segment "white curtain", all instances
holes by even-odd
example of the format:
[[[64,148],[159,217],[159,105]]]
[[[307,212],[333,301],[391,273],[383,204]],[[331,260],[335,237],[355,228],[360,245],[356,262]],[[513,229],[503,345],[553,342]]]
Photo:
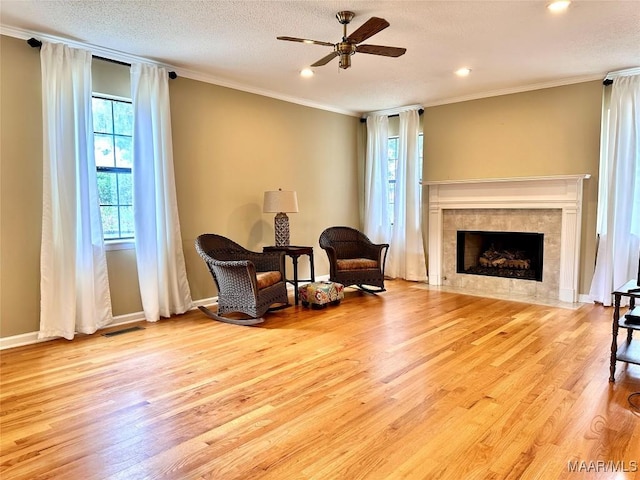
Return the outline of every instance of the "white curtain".
[[[98,198],[93,137],[91,67],[92,54],[87,51],[70,48],[66,45],[43,43],[41,51],[43,126],[43,209],[41,255],[41,305],[39,338],[56,337],[73,338],[75,333],[92,333],[111,322],[112,315],[106,261]]]
[[[413,281],[426,281],[426,266],[422,236],[421,207],[421,187],[419,183],[421,176],[418,147],[419,125],[419,113],[417,108],[399,112],[399,122],[398,156],[396,172],[394,211],[394,222],[391,228],[391,239],[387,262],[386,275],[395,278],[400,278]]]
[[[399,112],[400,122],[394,203],[394,222],[391,226],[388,198],[389,179],[388,174],[388,112],[371,114],[367,118],[367,139],[365,185],[365,219],[364,232],[374,243],[390,243],[385,273],[388,277],[419,281],[426,281],[426,269],[421,226],[421,192],[419,182],[421,177],[418,147],[419,125],[419,106],[402,108]]]
[[[388,183],[387,171],[388,155],[388,116],[373,114],[368,116],[366,120],[367,130],[367,139],[365,173],[364,226],[364,233],[375,243],[389,243],[390,237],[390,218],[387,207]]]
[[[611,305],[611,292],[632,279],[637,278],[638,258],[640,247],[640,75],[618,77],[613,80],[609,104],[603,106],[603,122],[608,123],[603,130],[598,207],[598,226],[599,240],[596,265],[590,291],[590,298],[607,306]]]
[[[144,313],[147,321],[157,321],[161,317],[184,313],[192,307],[192,301],[187,279],[178,214],[173,163],[168,77],[168,71],[160,67],[143,64],[134,64],[131,68],[131,84],[134,115],[133,152],[134,215],[136,255],[140,290]]]

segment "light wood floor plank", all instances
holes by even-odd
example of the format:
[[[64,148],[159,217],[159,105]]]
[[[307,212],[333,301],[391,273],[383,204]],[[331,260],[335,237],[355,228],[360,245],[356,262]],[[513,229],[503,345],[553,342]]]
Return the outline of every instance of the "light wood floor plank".
[[[56,479],[249,479],[253,480],[312,479],[413,479],[640,479],[640,413],[630,408],[626,397],[640,389],[640,366],[618,364],[615,385],[608,382],[612,309],[594,305],[568,309],[449,293],[405,281],[388,281],[388,291],[375,297],[349,289],[342,305],[319,310],[294,307],[268,314],[266,323],[254,328],[213,322],[197,311],[151,324],[139,323],[144,329],[110,337],[95,334],[7,350],[1,353],[0,428],[0,478],[9,480]],[[598,471],[572,471],[578,465],[600,465]]]

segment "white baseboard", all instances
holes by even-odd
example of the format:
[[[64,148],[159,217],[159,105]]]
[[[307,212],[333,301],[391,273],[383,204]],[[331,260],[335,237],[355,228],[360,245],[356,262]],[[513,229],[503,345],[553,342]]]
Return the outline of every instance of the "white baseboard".
[[[38,339],[38,332],[28,332],[30,333],[21,334],[8,337],[0,338],[0,350],[1,350],[39,343],[51,340],[52,339]]]
[[[30,333],[21,334],[8,337],[0,338],[0,351],[11,348],[45,342],[56,339],[61,337],[54,337],[42,339],[38,339],[38,332],[28,332]],[[124,325],[145,320],[144,312],[141,311],[123,315],[115,316],[110,324],[97,331],[104,329]],[[194,301],[191,310],[195,309],[199,306],[209,306],[217,304],[217,296]]]
[[[11,348],[44,342],[55,339],[57,337],[42,339],[38,339],[38,332],[28,332],[30,333],[21,334],[8,337],[0,338],[0,351]],[[135,312],[130,314],[120,315],[113,318],[113,322],[104,328],[109,328],[145,320],[144,312]],[[211,306],[217,304],[217,296],[193,301],[193,306],[191,310],[195,309],[199,306]],[[578,302],[583,303],[593,303],[588,294],[580,294],[578,298]],[[316,281],[327,281],[330,275],[322,275],[316,277]],[[289,291],[293,291],[293,286],[288,284],[287,287]]]
[[[578,302],[581,303],[593,303],[593,301],[589,295],[587,294],[579,294],[578,297]]]

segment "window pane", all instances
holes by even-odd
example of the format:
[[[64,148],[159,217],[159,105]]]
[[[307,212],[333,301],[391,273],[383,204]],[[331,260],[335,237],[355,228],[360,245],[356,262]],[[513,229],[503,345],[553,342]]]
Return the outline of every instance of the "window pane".
[[[97,171],[98,189],[103,227],[104,239],[133,238],[134,232],[132,202],[132,139],[133,111],[131,102],[94,97],[92,101],[94,124],[94,148]]]
[[[132,177],[131,173],[118,173],[119,205],[126,205],[130,206],[133,202],[132,197]]]
[[[104,238],[107,239],[119,238],[118,207],[106,206],[101,206],[100,208],[102,221]]]
[[[398,138],[389,138],[388,143],[388,158],[389,160],[394,159],[394,160],[398,158]]]
[[[107,133],[113,133],[112,127],[113,123],[111,104],[111,101],[98,98],[92,98],[93,124],[94,132]]]
[[[117,205],[118,196],[118,192],[116,180],[116,174],[111,172],[98,172],[97,175],[98,190],[99,200],[101,205]]]
[[[130,103],[114,101],[113,104],[114,126],[114,133],[117,135],[123,135],[132,136],[132,120],[133,122],[132,106]]]
[[[388,162],[388,173],[387,173],[389,182],[390,181],[395,181],[396,173],[396,168],[397,160],[391,160],[391,158]]]
[[[134,237],[134,230],[133,207],[131,206],[120,206],[120,226],[121,230],[120,235],[122,237]]]
[[[127,137],[115,136],[116,156],[116,166],[119,167],[131,168],[132,164],[132,137]]]
[[[114,152],[113,137],[109,135],[98,134],[94,134],[94,152],[96,164],[98,166],[102,166],[111,167],[115,166],[115,159]]]

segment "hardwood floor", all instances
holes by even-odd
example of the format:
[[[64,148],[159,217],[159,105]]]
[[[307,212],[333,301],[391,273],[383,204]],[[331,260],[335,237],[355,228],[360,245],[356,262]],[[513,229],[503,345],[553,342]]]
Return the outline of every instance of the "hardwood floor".
[[[612,308],[590,305],[572,310],[441,292],[408,282],[392,281],[379,297],[348,291],[342,305],[316,311],[296,306],[267,315],[267,322],[260,327],[243,327],[211,321],[198,311],[153,324],[140,323],[145,329],[108,337],[97,334],[3,351],[1,357],[0,478],[9,479],[308,479],[627,479],[640,478],[640,414],[628,404],[628,395],[640,390],[640,367],[618,363],[615,385],[608,382]]]

